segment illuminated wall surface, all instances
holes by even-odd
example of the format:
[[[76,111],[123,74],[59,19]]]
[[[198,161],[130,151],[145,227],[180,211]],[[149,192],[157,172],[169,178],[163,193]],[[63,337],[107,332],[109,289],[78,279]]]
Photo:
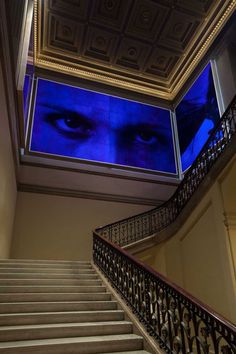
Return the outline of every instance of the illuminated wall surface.
[[[220,118],[217,103],[210,63],[207,66],[195,82],[176,109],[177,122],[182,164],[182,169],[185,170],[193,163],[210,134],[216,123]]]
[[[24,117],[24,127],[26,131],[27,120],[28,116],[29,104],[31,90],[32,84],[32,77],[30,75],[26,75],[25,77],[24,84],[23,95],[23,99],[24,105],[23,103]]]
[[[34,120],[30,150],[34,151],[114,164],[136,167],[167,172],[176,173],[170,116],[169,111],[155,107],[142,104],[57,83],[39,79],[35,105]]]
[[[31,84],[30,86],[31,79],[29,75],[26,75],[25,78],[24,82],[23,97],[24,104],[23,106],[24,112],[24,116],[25,122],[26,122],[28,110],[29,104],[30,89]]]

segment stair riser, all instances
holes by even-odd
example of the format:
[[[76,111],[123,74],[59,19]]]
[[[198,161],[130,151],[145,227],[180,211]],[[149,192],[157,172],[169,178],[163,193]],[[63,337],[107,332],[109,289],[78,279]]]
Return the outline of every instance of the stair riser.
[[[68,260],[70,261],[62,260],[48,260],[22,259],[13,259],[9,258],[11,259],[0,259],[0,263],[18,263],[16,264],[28,263],[33,264],[31,263],[40,264],[52,264],[75,265],[91,265],[91,262],[89,261],[74,261]]]
[[[111,351],[122,351],[137,350],[142,349],[142,339],[127,339],[123,340],[122,339],[118,340],[109,340],[101,342],[102,341],[93,342],[79,343],[55,344],[39,346],[23,347],[18,347],[0,349],[0,354],[16,354],[43,354],[41,353],[48,354],[79,354],[77,353],[84,354],[89,354],[106,352]]]
[[[13,294],[0,294],[0,303],[3,302],[31,302],[35,301],[39,302],[44,301],[108,301],[111,299],[111,295],[108,293],[91,293],[71,294],[64,294],[66,293],[59,294],[53,293],[55,294],[34,294],[28,293],[30,294],[24,293],[26,294],[17,294],[11,293]]]
[[[93,286],[100,285],[102,284],[100,280],[93,279],[89,280],[65,279],[0,279],[0,287],[3,286],[27,286],[34,285],[38,286],[45,285],[50,285],[81,286]]]
[[[117,321],[124,320],[124,315],[123,311],[113,311],[115,312],[107,311],[102,312],[98,312],[94,313],[93,312],[79,313],[64,313],[56,314],[51,313],[47,314],[40,313],[31,315],[20,314],[14,315],[0,315],[0,325],[4,326],[17,325],[43,324],[64,323],[73,323],[90,322],[113,321]]]
[[[12,286],[1,286],[0,289],[0,293],[47,293],[45,292],[54,293],[77,293],[96,292],[100,292],[98,293],[106,292],[106,288],[103,286],[50,286],[16,286],[18,287]]]
[[[6,266],[9,268],[38,268],[36,267],[41,268],[58,269],[56,268],[65,269],[70,269],[74,270],[79,269],[92,269],[91,265],[87,264],[64,264],[50,264],[46,264],[42,263],[38,264],[32,263],[10,263],[0,262],[0,267],[6,268]]]
[[[117,307],[117,303],[114,301],[107,301],[103,302],[84,302],[72,303],[74,302],[66,303],[68,302],[62,303],[42,303],[16,304],[12,303],[8,304],[9,303],[0,304],[0,313],[21,313],[44,312],[51,312],[55,311],[59,312],[68,311],[88,311],[111,310],[115,310]]]
[[[77,269],[73,269],[49,268],[26,268],[20,267],[22,268],[13,268],[15,267],[9,268],[1,268],[0,266],[0,273],[27,273],[32,274],[37,273],[44,274],[46,273],[53,274],[57,273],[62,274],[70,274],[74,275],[81,274],[87,275],[85,274],[96,274],[94,270],[92,268],[88,269],[83,269],[75,268]]]
[[[4,330],[0,331],[0,341],[30,340],[37,339],[61,338],[72,337],[77,337],[88,336],[88,334],[91,336],[103,335],[122,334],[127,334],[132,333],[132,324],[123,324],[111,325],[109,324],[100,326],[98,322],[98,325],[91,326],[65,327],[57,328],[35,329],[27,329],[27,331],[23,329],[11,330]]]
[[[77,280],[97,280],[98,276],[95,274],[65,274],[55,273],[57,274],[49,273],[1,273],[0,271],[0,279],[51,279],[56,280],[54,279]]]

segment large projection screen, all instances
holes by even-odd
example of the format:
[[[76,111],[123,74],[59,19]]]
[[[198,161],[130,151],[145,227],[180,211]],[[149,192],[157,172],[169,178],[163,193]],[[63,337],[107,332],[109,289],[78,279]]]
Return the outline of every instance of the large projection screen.
[[[184,172],[193,163],[209,136],[216,123],[220,118],[214,85],[210,62],[205,68],[177,107],[176,114],[178,130],[178,134],[180,147],[182,167]]]
[[[81,160],[139,168],[176,174],[176,168],[170,112],[164,109],[119,98],[39,78],[37,82],[37,88],[35,98],[30,149],[32,151],[68,157],[77,158]]]

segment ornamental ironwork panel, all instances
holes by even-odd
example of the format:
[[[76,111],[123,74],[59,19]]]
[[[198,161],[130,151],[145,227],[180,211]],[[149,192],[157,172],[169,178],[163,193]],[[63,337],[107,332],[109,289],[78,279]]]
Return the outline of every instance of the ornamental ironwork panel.
[[[213,312],[188,294],[183,290],[169,282],[166,278],[141,263],[120,248],[105,239],[94,233],[94,240],[93,255],[95,264],[98,266],[130,307],[147,330],[158,342],[160,346],[166,353],[201,354],[219,353],[228,354],[236,354],[236,327]]]

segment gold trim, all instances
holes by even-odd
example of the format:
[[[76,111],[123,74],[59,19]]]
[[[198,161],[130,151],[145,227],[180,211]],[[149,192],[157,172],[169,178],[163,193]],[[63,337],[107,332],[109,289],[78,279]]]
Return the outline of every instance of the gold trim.
[[[41,0],[35,0],[34,42],[35,54],[34,52],[35,65],[49,70],[58,71],[74,76],[117,87],[127,90],[136,92],[150,96],[173,102],[191,75],[203,58],[227,21],[236,9],[236,0],[218,1],[198,31],[198,33],[189,45],[187,51],[180,59],[170,79],[165,81],[161,79],[155,83],[145,82],[145,76],[142,83],[142,75],[137,75],[137,79],[127,78],[124,71],[117,69],[117,74],[113,73],[104,73],[108,68],[104,65],[100,65],[101,69],[91,69],[85,68],[80,64],[75,64],[68,65],[67,61],[61,59],[40,53],[41,31]],[[202,36],[200,43],[197,43],[197,37]],[[161,86],[166,84],[166,88]]]
[[[60,64],[59,59],[57,59],[57,62],[52,62],[52,59],[46,56],[44,60],[39,58],[35,59],[35,65],[41,68],[57,71],[82,78],[98,82],[103,83],[130,90],[139,92],[140,93],[147,94],[152,96],[166,99],[169,97],[169,93],[166,93],[156,89],[156,88],[152,89],[150,88],[146,89],[144,85],[140,85],[132,83],[131,82],[113,78],[100,74],[79,69],[75,67]]]
[[[180,80],[178,78],[173,82],[171,91],[174,97],[172,98],[175,98],[184,84],[186,82],[190,75],[199,63],[206,53],[227,21],[231,16],[236,9],[236,0],[232,0],[230,5],[229,5],[212,30],[208,30],[208,34],[210,31],[210,33],[207,38],[203,37],[201,41],[200,48],[196,53],[196,55],[194,51],[188,61],[192,60],[190,65],[189,65],[187,69],[182,69],[183,73]]]

